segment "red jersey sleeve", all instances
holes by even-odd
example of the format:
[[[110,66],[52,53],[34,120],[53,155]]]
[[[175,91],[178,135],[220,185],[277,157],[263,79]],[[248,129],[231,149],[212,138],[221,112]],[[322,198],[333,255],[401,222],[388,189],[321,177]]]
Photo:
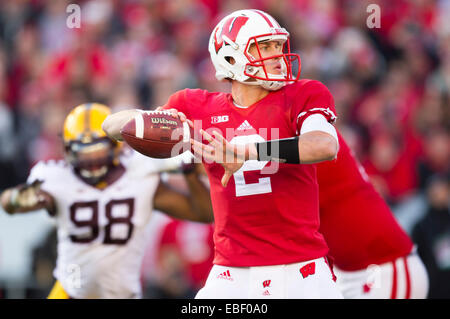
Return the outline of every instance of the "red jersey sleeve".
[[[168,100],[166,104],[162,106],[164,110],[165,109],[175,109],[183,113],[189,118],[190,116],[186,100],[186,89],[175,92],[171,95]]]
[[[298,89],[293,98],[294,100],[291,112],[291,124],[297,135],[300,133],[303,122],[309,116],[313,114],[322,114],[326,118],[328,122],[333,124],[336,120],[336,115],[334,99],[326,86],[320,82],[315,80],[303,80],[305,81],[300,81]]]

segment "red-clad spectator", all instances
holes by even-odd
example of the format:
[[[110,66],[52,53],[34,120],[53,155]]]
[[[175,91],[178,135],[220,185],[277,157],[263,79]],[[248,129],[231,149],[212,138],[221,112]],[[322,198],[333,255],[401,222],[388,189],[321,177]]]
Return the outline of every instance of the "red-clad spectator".
[[[379,192],[391,203],[397,203],[408,196],[414,193],[418,184],[418,176],[416,168],[416,164],[420,155],[420,148],[418,143],[412,135],[398,136],[394,136],[390,134],[381,134],[373,138],[373,142],[370,149],[368,158],[363,165],[372,181]]]
[[[212,262],[214,257],[214,245],[212,237],[213,231],[213,226],[204,224],[172,220],[164,228],[159,247],[159,259],[165,258],[164,252],[167,247],[175,247],[179,253],[186,268],[190,283],[195,291],[203,287],[212,266]]]

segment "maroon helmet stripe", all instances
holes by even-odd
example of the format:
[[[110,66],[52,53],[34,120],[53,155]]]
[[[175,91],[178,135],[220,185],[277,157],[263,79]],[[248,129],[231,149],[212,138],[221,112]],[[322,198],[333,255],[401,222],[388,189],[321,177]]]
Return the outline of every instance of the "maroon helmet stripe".
[[[258,13],[258,14],[262,16],[272,29],[274,27],[271,21],[270,20],[265,14],[258,10],[252,10],[254,11]]]

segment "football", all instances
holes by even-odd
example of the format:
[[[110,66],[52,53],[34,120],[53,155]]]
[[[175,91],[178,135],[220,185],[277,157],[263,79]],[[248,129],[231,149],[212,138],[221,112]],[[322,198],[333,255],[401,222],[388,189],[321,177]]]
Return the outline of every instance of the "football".
[[[182,122],[177,118],[173,116],[167,111],[143,111],[125,124],[120,133],[127,144],[135,150],[144,155],[154,158],[170,158],[181,154],[190,149],[190,141],[191,132],[188,124]]]

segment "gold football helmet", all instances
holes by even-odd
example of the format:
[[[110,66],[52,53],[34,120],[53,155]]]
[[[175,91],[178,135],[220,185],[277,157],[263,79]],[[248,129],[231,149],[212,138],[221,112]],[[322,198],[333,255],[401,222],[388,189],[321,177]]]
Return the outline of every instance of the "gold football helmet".
[[[74,108],[65,119],[63,131],[63,138],[67,163],[72,165],[77,173],[85,180],[89,183],[94,185],[101,181],[111,167],[119,164],[119,157],[122,146],[120,142],[113,141],[107,137],[101,126],[106,117],[111,113],[110,109],[105,105],[97,103],[85,103]]]

